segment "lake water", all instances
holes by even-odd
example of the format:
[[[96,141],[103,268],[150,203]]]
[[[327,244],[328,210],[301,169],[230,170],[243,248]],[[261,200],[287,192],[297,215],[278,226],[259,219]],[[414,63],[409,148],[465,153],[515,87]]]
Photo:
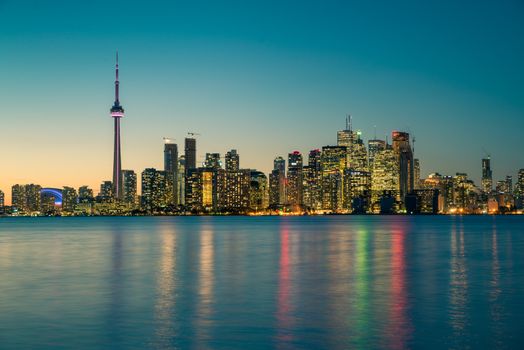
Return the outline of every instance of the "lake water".
[[[327,349],[368,348],[470,349],[522,348],[524,341],[524,216],[416,216],[331,216],[327,217],[194,217],[0,218],[0,349],[128,349],[156,348],[161,349]]]

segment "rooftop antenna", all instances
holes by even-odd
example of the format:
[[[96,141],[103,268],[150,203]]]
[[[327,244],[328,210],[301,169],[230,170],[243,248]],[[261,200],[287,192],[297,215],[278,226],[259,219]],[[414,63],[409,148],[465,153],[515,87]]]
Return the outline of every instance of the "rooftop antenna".
[[[374,139],[376,140],[377,139],[376,132],[376,125],[374,125]]]
[[[349,116],[350,115],[346,116],[346,130],[349,130]]]
[[[352,131],[352,118],[351,114],[348,114],[349,122],[349,130]]]

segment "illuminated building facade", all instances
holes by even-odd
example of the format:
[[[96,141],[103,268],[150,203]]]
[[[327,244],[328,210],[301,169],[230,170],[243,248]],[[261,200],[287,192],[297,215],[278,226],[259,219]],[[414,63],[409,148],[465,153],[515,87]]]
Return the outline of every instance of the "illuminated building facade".
[[[303,161],[301,153],[297,151],[288,154],[287,191],[287,204],[292,211],[300,211],[302,208],[303,185],[302,181],[303,181],[302,173]]]
[[[409,133],[397,131],[392,131],[392,143],[393,149],[397,155],[399,167],[399,178],[400,200],[404,202],[404,197],[409,193],[414,190],[414,163],[413,154],[409,138]]]
[[[155,212],[164,209],[168,204],[170,198],[169,193],[169,183],[167,173],[164,171],[159,171],[153,168],[146,168],[141,175],[141,188],[142,186],[141,205],[142,209],[148,212]]]
[[[204,165],[205,168],[215,169],[219,169],[222,168],[222,164],[220,158],[220,154],[218,153],[206,153]]]
[[[239,155],[235,149],[232,149],[226,153],[225,160],[225,167],[226,171],[238,171],[239,169]]]
[[[370,171],[372,171],[373,167],[374,160],[377,153],[386,149],[386,142],[383,140],[374,139],[372,140],[368,140],[368,151],[369,163],[368,161]]]
[[[170,183],[170,186],[173,190],[169,202],[172,205],[177,205],[178,203],[178,144],[172,143],[170,139],[165,139],[164,148],[164,170],[167,176]]]
[[[17,184],[17,185],[12,186],[12,206],[15,211],[25,213],[37,212],[41,210],[41,186],[33,184],[21,185]]]
[[[366,171],[360,171],[352,169],[345,169],[343,178],[344,188],[344,209],[350,210],[352,212],[364,213],[368,211],[369,205],[371,198],[371,173]]]
[[[110,181],[105,181],[101,184],[99,193],[96,199],[97,202],[102,203],[109,203],[114,201],[114,187],[112,182]]]
[[[72,213],[75,211],[78,201],[78,196],[77,192],[75,188],[69,187],[65,186],[67,187],[63,187],[62,192],[62,211],[68,213]]]
[[[490,157],[486,158],[482,158],[482,177],[481,182],[482,190],[484,194],[489,194],[492,192],[493,186],[491,163]]]
[[[122,202],[129,205],[134,208],[137,202],[137,177],[136,173],[132,170],[123,170],[123,189]]]
[[[399,173],[399,169],[398,154],[390,147],[385,147],[387,148],[375,154],[371,178],[371,198],[372,204],[375,208],[375,212],[378,211],[378,207],[380,202],[380,198],[386,193],[388,197],[392,196],[396,202],[399,200],[400,186],[399,182],[400,178]]]
[[[343,209],[343,172],[347,165],[347,146],[325,146],[322,148],[321,161],[321,178],[322,200],[322,210],[331,211],[339,211]]]
[[[185,146],[184,150],[185,154],[185,164],[186,174],[191,170],[196,168],[196,139],[194,138],[185,138]]]
[[[265,174],[259,171],[254,170],[250,171],[251,178],[250,187],[250,191],[249,206],[252,211],[257,212],[264,210],[268,207],[268,180]]]

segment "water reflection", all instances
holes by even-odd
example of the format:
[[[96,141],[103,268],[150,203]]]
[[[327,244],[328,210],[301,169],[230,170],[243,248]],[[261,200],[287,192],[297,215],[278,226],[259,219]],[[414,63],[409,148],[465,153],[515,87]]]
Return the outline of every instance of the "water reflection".
[[[290,245],[289,230],[286,223],[282,223],[280,230],[280,251],[278,277],[277,314],[277,348],[288,348],[293,339],[293,334],[291,330],[293,326],[291,296],[292,290],[291,290]]]
[[[157,294],[155,308],[155,320],[156,324],[155,341],[155,347],[165,349],[174,349],[173,341],[177,336],[177,330],[174,318],[175,311],[176,281],[175,277],[176,267],[177,234],[173,225],[163,225],[161,228],[161,241],[159,263],[157,275]]]
[[[468,294],[468,280],[464,240],[464,228],[462,218],[457,219],[461,221],[458,224],[459,228],[457,234],[457,222],[453,223],[451,234],[451,255],[450,298],[450,306],[449,319],[451,324],[453,336],[452,339],[455,342],[461,342],[467,340],[466,333],[469,321],[467,312]],[[460,347],[464,347],[465,344],[460,344]]]
[[[206,348],[206,342],[210,340],[210,329],[213,324],[212,318],[213,314],[214,270],[214,236],[212,226],[205,223],[200,232],[200,246],[199,269],[198,293],[196,334],[197,346],[198,349]]]
[[[111,254],[111,258],[109,280],[109,293],[110,295],[107,319],[107,329],[109,333],[109,343],[118,344],[122,342],[121,333],[120,329],[121,329],[124,319],[123,311],[124,295],[124,290],[123,286],[124,280],[123,266],[124,262],[123,239],[124,232],[119,225],[111,226],[112,233]]]
[[[492,225],[491,240],[491,255],[492,259],[491,266],[491,275],[489,296],[490,302],[490,312],[493,335],[494,335],[495,348],[501,348],[503,344],[503,332],[501,327],[501,323],[503,315],[503,305],[501,300],[500,273],[500,267],[498,247],[497,236],[497,230],[495,220]]]
[[[406,274],[405,251],[406,228],[401,226],[400,223],[395,223],[392,230],[391,237],[391,295],[392,301],[390,305],[390,319],[392,328],[390,331],[390,341],[389,348],[398,349],[402,349],[406,348],[412,331],[410,322],[407,316],[407,307],[408,305],[406,285]]]
[[[364,347],[368,338],[369,326],[369,305],[370,299],[369,294],[370,262],[368,258],[368,250],[369,236],[367,231],[363,228],[359,226],[356,237],[355,265],[354,263],[356,279],[355,293],[356,293],[354,322],[356,323],[356,343],[359,348]]]

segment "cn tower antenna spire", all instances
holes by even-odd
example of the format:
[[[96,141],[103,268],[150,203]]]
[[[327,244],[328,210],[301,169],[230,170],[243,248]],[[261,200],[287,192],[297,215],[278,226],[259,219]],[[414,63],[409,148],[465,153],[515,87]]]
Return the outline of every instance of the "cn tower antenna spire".
[[[119,102],[119,74],[118,55],[118,49],[116,52],[116,58],[115,77],[115,102]]]

